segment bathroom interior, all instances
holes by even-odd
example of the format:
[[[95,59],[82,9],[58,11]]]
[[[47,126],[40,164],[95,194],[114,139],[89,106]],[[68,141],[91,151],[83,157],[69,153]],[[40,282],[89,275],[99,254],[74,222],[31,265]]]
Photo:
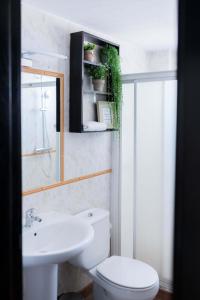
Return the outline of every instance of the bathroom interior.
[[[173,254],[174,210],[177,102],[177,0],[111,1],[100,0],[72,1],[23,0],[21,8],[22,25],[21,30],[21,116],[22,150],[23,230],[23,300],[154,300],[171,300],[173,296]]]

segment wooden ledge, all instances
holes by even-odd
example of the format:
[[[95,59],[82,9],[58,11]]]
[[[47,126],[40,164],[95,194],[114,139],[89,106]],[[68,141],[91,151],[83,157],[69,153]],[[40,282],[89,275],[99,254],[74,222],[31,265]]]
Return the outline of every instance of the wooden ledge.
[[[74,183],[85,180],[90,179],[95,177],[104,175],[112,173],[112,169],[107,169],[105,170],[104,170],[89,174],[74,178],[62,181],[51,185],[42,187],[35,189],[27,191],[22,193],[23,196],[27,196],[32,194],[44,191],[56,188],[62,186]]]

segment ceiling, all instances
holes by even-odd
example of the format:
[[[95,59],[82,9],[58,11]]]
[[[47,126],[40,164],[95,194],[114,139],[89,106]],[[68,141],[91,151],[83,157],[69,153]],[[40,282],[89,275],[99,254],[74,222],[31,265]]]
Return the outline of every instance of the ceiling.
[[[143,47],[147,50],[170,49],[175,49],[177,45],[177,0],[103,0],[24,0],[23,3],[27,3],[52,14],[62,17],[71,21],[85,26],[99,32],[109,35],[118,40],[137,44]]]

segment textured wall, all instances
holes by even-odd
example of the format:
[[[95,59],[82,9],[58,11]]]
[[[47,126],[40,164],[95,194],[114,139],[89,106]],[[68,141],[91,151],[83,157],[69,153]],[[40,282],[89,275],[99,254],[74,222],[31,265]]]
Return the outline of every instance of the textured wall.
[[[69,107],[69,59],[66,61],[49,58],[42,56],[35,56],[33,60],[33,67],[47,70],[47,69],[55,71],[64,72],[65,76],[65,171],[65,179],[68,179],[102,170],[111,168],[111,133],[76,134],[68,132],[69,124],[69,117],[68,113]],[[99,207],[109,209],[110,191],[110,175],[105,175],[96,178],[65,186],[24,197],[23,202],[23,210],[33,207],[40,211],[59,210],[68,212],[73,214],[85,209],[93,207]],[[69,56],[70,33],[84,29],[56,17],[44,14],[27,6],[23,6],[22,13],[22,49],[35,50],[40,50],[59,53]],[[62,264],[59,270],[59,293],[76,290],[80,289],[90,282],[87,276],[84,276],[82,272],[66,264]]]
[[[63,19],[40,11],[23,4],[22,11],[22,49],[25,50],[45,51],[54,52],[68,56],[68,60],[65,61],[38,55],[33,57],[33,67],[48,70],[63,72],[65,75],[65,172],[65,179],[68,179],[97,171],[111,168],[112,164],[112,133],[95,133],[75,134],[69,132],[69,63],[70,59],[69,55],[70,33],[78,31],[86,31],[108,39],[112,41],[112,37],[102,35],[80,25],[74,24]],[[111,175],[105,175],[43,192],[24,197],[23,202],[23,209],[25,210],[31,207],[37,208],[39,211],[60,210],[68,212],[73,214],[85,209],[93,207],[109,208],[109,204],[111,197]],[[79,290],[87,284],[89,280],[82,272],[66,264],[60,265],[59,278],[59,293],[74,290]],[[116,41],[121,44],[122,68],[123,73],[138,72],[145,72],[145,52],[141,49]]]
[[[167,49],[165,50],[155,51],[151,51],[147,52],[146,58],[147,66],[149,72],[170,71],[175,71],[177,68],[177,55],[176,50]]]

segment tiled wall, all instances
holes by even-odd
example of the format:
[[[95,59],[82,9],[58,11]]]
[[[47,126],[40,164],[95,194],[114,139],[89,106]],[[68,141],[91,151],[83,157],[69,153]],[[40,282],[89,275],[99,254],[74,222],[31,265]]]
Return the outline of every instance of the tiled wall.
[[[36,68],[47,69],[55,71],[64,72],[65,76],[65,151],[64,155],[65,179],[69,179],[102,170],[111,168],[111,133],[74,134],[68,131],[69,121],[68,111],[69,103],[69,59],[65,61],[53,59],[40,56],[36,56],[33,61],[33,66]],[[33,207],[39,211],[60,210],[68,212],[73,214],[85,209],[93,207],[99,207],[109,209],[110,193],[110,174],[97,177],[43,192],[24,197],[23,202],[23,210]],[[22,15],[22,49],[39,50],[54,52],[67,55],[69,58],[69,52],[70,32],[79,31],[83,29],[61,19],[47,15],[35,10],[30,9],[29,7],[23,6]],[[59,271],[59,294],[68,291],[78,290],[89,283],[89,279],[81,271],[69,266],[67,263],[60,266]]]
[[[70,33],[73,32],[83,30],[83,28],[66,21],[60,18],[45,14],[28,6],[24,5],[22,11],[22,49],[25,50],[47,51],[67,55],[69,60],[65,61],[38,55],[33,57],[33,67],[47,70],[47,69],[64,73],[65,77],[65,97],[64,101],[65,105],[65,148],[64,157],[65,161],[64,165],[65,173],[65,180],[98,171],[111,168],[111,132],[101,133],[90,133],[82,134],[70,133],[68,129],[69,127],[69,67],[70,55],[69,51],[70,39]],[[106,207],[108,207],[109,199],[108,197],[105,201],[107,203]],[[40,194],[32,196],[36,198],[41,196]],[[55,192],[52,190],[49,191],[49,195]],[[26,196],[24,204],[29,200]],[[83,202],[87,203],[87,198]],[[109,183],[105,183],[109,186]]]
[[[22,50],[47,51],[67,55],[69,60],[65,61],[38,55],[33,57],[33,67],[48,70],[63,72],[65,76],[65,150],[64,154],[65,158],[65,162],[64,166],[65,172],[65,179],[70,179],[79,176],[111,168],[112,166],[112,133],[108,132],[102,133],[87,133],[81,134],[69,132],[69,66],[70,56],[69,58],[70,33],[83,30],[101,36],[101,35],[81,26],[67,21],[61,18],[44,13],[29,6],[23,4],[22,9]],[[35,194],[23,197],[23,210],[33,207],[40,211],[59,210],[68,212],[73,214],[88,208],[95,207],[99,207],[109,209],[109,204],[111,197],[111,175],[109,174],[97,177]],[[89,279],[83,273],[67,264],[60,266],[59,277],[59,293],[76,290],[80,289],[88,283]],[[131,71],[130,66],[132,66],[132,72],[145,71],[145,53],[141,49],[128,47],[126,43],[121,49],[123,73]],[[104,35],[103,37],[112,40],[110,37]]]

